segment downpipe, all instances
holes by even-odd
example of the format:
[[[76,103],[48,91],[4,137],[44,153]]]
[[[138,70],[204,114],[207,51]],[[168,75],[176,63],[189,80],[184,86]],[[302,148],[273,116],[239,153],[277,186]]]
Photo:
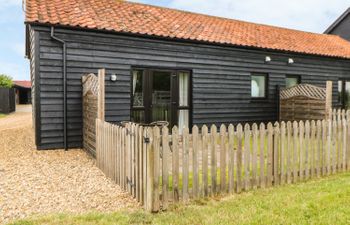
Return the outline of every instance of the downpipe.
[[[67,152],[68,149],[67,136],[67,73],[66,60],[67,56],[66,51],[66,42],[63,40],[55,36],[55,29],[52,25],[51,28],[51,38],[62,45],[63,53],[63,110],[64,130],[64,148]]]

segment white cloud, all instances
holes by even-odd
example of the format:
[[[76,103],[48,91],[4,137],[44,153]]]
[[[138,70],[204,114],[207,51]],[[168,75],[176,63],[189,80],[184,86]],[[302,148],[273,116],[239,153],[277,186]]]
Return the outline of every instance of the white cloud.
[[[349,0],[291,0],[287,1],[279,0],[170,0],[169,7],[179,9],[201,13],[212,15],[253,22],[272,25],[314,32],[322,32],[343,12],[349,7]],[[135,0],[139,2],[146,2],[146,0]],[[158,2],[153,4],[162,4]]]
[[[23,58],[24,63],[15,63],[3,61],[0,61],[0,74],[5,74],[11,76],[13,79],[18,80],[28,80],[30,79],[29,68],[29,64],[27,60]]]
[[[0,10],[5,9],[12,6],[21,6],[22,4],[22,0],[0,0]]]

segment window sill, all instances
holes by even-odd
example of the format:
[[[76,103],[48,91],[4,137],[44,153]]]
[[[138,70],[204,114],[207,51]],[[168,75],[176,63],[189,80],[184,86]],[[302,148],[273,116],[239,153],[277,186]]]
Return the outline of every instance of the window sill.
[[[263,98],[252,98],[250,99],[250,103],[261,102],[268,102],[269,99],[265,97],[261,97]]]

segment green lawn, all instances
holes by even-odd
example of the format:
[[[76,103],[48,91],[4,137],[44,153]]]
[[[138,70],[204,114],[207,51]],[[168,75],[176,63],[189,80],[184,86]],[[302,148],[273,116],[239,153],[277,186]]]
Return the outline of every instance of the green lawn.
[[[5,117],[6,115],[5,114],[1,114],[0,112],[0,119]]]
[[[220,200],[199,201],[193,202],[189,205],[180,205],[174,206],[166,212],[153,215],[142,211],[132,212],[127,212],[123,211],[110,214],[92,213],[80,216],[72,215],[55,215],[39,218],[32,218],[27,220],[17,221],[12,225],[32,225],[43,224],[47,225],[92,224],[102,225],[119,224],[189,224],[193,225],[200,224],[318,224],[350,224],[350,173],[330,177],[293,185],[286,185],[281,187],[266,189],[262,189],[228,197]]]

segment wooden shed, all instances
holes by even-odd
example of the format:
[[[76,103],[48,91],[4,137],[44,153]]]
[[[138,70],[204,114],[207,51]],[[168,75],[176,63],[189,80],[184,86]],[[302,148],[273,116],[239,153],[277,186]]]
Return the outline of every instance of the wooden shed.
[[[16,104],[31,104],[31,83],[32,82],[23,80],[24,81],[16,80],[14,82],[13,88],[14,86],[16,97]]]
[[[59,1],[43,0],[26,0],[27,55],[30,60],[35,120],[36,144],[39,149],[82,147],[83,127],[83,109],[81,76],[95,72],[101,68],[106,68],[106,98],[105,115],[106,121],[116,123],[123,121],[131,121],[145,123],[166,119],[171,125],[183,126],[275,121],[279,119],[279,110],[277,86],[284,87],[300,83],[323,86],[328,79],[336,84],[339,79],[350,78],[350,43],[336,36],[312,33],[216,17],[125,1],[95,0],[70,0],[68,4],[63,4]],[[333,97],[338,98],[337,86],[333,85]],[[76,8],[85,13],[77,13]]]

